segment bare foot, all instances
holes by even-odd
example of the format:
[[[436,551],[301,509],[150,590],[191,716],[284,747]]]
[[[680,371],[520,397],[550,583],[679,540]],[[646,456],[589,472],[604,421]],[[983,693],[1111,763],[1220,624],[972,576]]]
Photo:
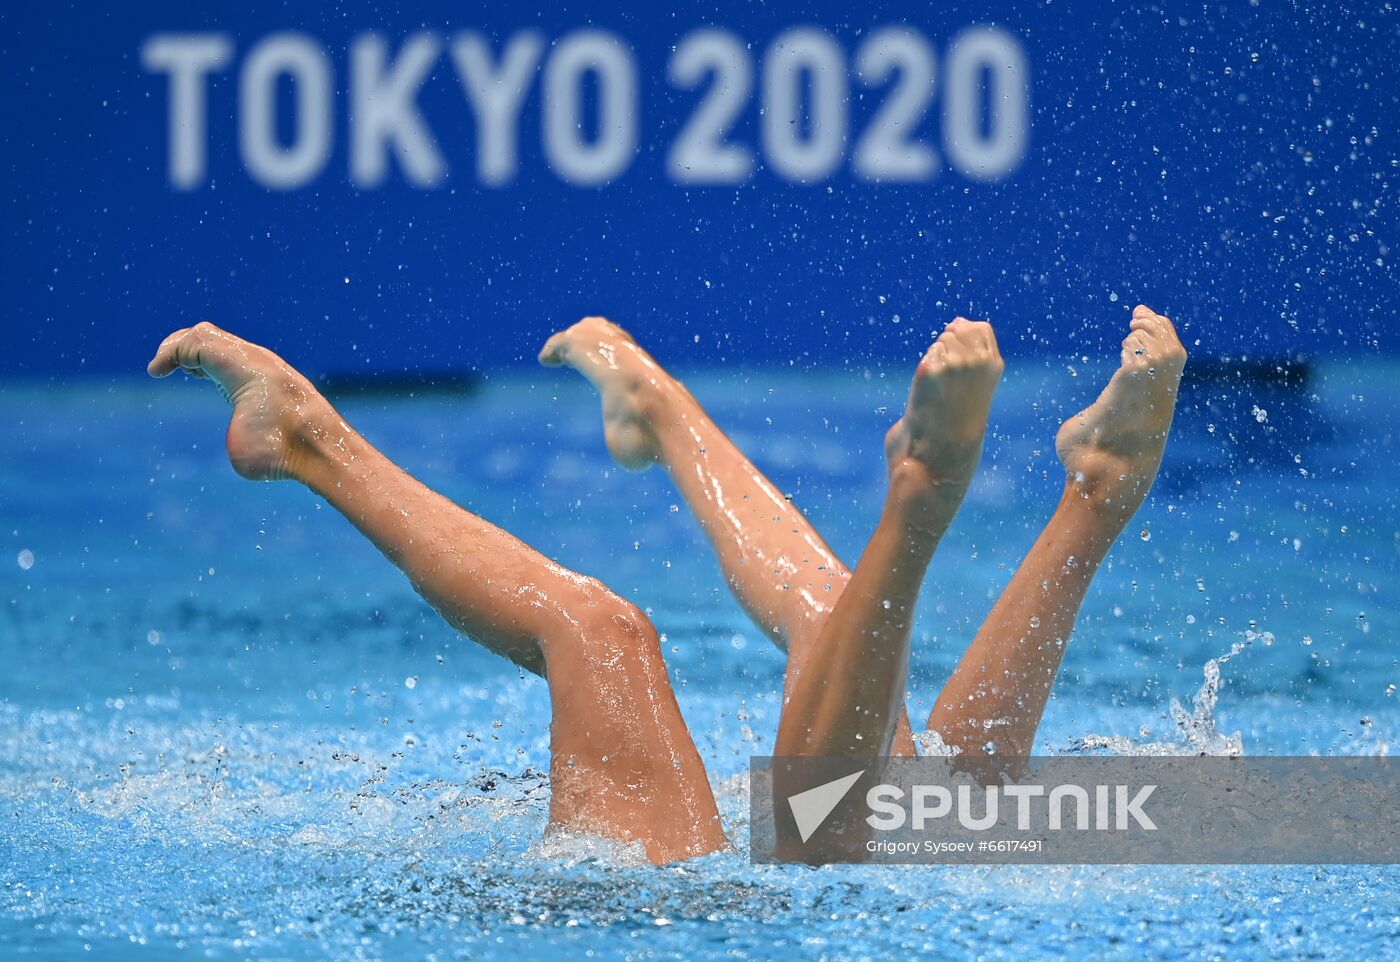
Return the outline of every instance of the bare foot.
[[[1066,421],[1057,434],[1056,448],[1071,483],[1084,495],[1106,505],[1111,504],[1131,513],[1142,503],[1159,468],[1173,416],[1179,384],[1187,355],[1170,320],[1139,304],[1133,311],[1129,334],[1122,343],[1121,365],[1093,405]]]
[[[227,433],[227,449],[232,466],[243,477],[254,480],[300,479],[299,469],[309,457],[314,436],[335,412],[308,381],[271,351],[241,339],[207,322],[177,331],[164,340],[147,368],[151,377],[164,377],[179,369],[214,381],[234,409]]]
[[[650,425],[655,412],[651,409],[661,396],[663,386],[676,383],[622,328],[602,317],[586,317],[565,330],[552,336],[539,354],[540,363],[549,366],[566,365],[582,373],[599,392],[602,400],[606,444],[613,458],[626,469],[641,470],[655,463],[659,456],[658,442]]]
[[[886,453],[892,481],[911,484],[915,490],[960,501],[967,489],[981,455],[991,400],[1004,368],[990,324],[957,318],[938,336],[916,369],[905,413],[886,435]]]

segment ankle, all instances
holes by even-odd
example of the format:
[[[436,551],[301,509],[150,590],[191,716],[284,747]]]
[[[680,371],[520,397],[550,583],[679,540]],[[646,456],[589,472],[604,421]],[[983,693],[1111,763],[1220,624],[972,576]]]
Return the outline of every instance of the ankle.
[[[1126,522],[1145,500],[1148,484],[1128,474],[1118,477],[1094,477],[1070,474],[1066,477],[1065,498],[1100,515],[1107,517],[1119,516]]]
[[[284,424],[286,435],[286,469],[290,477],[312,487],[325,476],[326,470],[340,461],[353,457],[354,443],[358,438],[323,397],[316,395],[289,412]]]
[[[1111,542],[1121,533],[1143,502],[1145,494],[1128,482],[1112,484],[1089,482],[1071,477],[1067,479],[1059,510],[1070,514],[1091,526]]]
[[[680,424],[688,425],[692,431],[696,426],[695,412],[704,413],[682,383],[667,375],[640,378],[631,388],[631,400],[635,415],[654,439],[659,457],[665,454],[661,449],[666,432],[664,426]]]
[[[905,457],[894,460],[890,463],[887,511],[893,511],[912,530],[938,537],[944,532],[965,496],[968,486],[968,481],[935,476],[917,459]]]

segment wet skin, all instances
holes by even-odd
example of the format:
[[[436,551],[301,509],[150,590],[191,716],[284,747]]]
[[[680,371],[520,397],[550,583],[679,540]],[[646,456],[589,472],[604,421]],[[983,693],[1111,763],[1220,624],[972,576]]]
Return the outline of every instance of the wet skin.
[[[256,480],[297,480],[328,501],[370,539],[449,623],[484,646],[547,679],[552,700],[550,829],[578,831],[643,845],[650,860],[661,864],[727,847],[705,770],[678,709],[652,625],[638,609],[596,581],[555,564],[514,537],[432,491],[394,465],[349,426],[308,381],[276,355],[206,323],[168,336],[148,368],[158,378],[180,370],[215,381],[234,407],[227,438],[230,461],[242,476]]]
[[[884,514],[853,576],[803,516],[718,428],[693,397],[620,327],[593,316],[552,337],[539,356],[543,364],[574,366],[601,393],[606,443],[617,461],[630,469],[664,466],[712,543],[728,585],[751,618],[789,655],[777,751],[801,754],[914,754],[914,746],[901,700],[906,673],[910,613],[931,555],[967,487],[980,450],[991,394],[1003,367],[989,326],[957,319],[935,342],[916,372],[906,413],[885,438],[891,481]],[[1161,460],[1186,355],[1169,320],[1141,305],[1133,312],[1118,369],[1096,403],[1067,421],[1057,435],[1057,451],[1066,468],[1066,490],[1051,519],[977,634],[938,700],[926,727],[952,749],[970,756],[1025,757],[1029,752],[1070,633],[1092,575],[1149,490]]]

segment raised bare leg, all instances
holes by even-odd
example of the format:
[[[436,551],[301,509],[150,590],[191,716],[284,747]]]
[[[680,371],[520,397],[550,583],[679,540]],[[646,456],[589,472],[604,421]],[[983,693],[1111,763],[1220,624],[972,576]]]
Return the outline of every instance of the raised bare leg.
[[[687,389],[667,372],[620,327],[601,317],[588,317],[552,337],[539,355],[542,364],[573,366],[597,388],[602,398],[606,444],[614,458],[623,466],[637,471],[658,463],[665,468],[713,546],[726,581],[749,617],[780,647],[789,653],[789,672],[813,643],[852,575],[805,518],[714,423]],[[901,706],[893,753],[907,756],[915,752],[906,714]]]
[[[1015,760],[1029,756],[1047,698],[1090,581],[1120,533],[1145,498],[1158,470],[1172,420],[1186,353],[1168,319],[1140,305],[1133,312],[1129,334],[1122,344],[1121,365],[1096,402],[1067,421],[1057,434],[1056,447],[1067,473],[1065,491],[1050,521],[1000,597],[935,704],[928,725],[948,746],[970,756],[998,755]]]
[[[961,503],[980,458],[991,400],[1004,367],[990,325],[958,318],[951,323],[930,348],[916,370],[905,413],[888,434],[886,444],[890,481],[883,513],[847,587],[824,623],[816,642],[799,655],[789,672],[775,755],[846,756],[885,756],[890,752],[907,678],[910,631],[915,604],[931,557]]]
[[[396,467],[344,422],[313,385],[274,354],[206,323],[174,333],[164,341],[148,369],[157,378],[181,369],[214,380],[234,407],[227,438],[230,461],[242,476],[258,480],[297,479],[319,494],[354,524],[409,578],[415,588],[448,622],[489,649],[548,679],[553,713],[551,732],[551,825],[643,844],[650,859],[659,863],[711,852],[727,845],[704,769],[675,701],[654,629],[641,612],[594,580],[560,567],[512,536],[445,499]]]

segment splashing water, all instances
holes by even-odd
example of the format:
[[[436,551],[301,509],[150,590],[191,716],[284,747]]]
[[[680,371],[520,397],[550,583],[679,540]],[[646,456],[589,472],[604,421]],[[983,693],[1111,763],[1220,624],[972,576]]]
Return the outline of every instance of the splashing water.
[[[1263,635],[1248,630],[1243,641],[1235,643],[1227,653],[1206,662],[1203,668],[1204,679],[1194,698],[1192,710],[1188,711],[1178,700],[1172,698],[1168,714],[1175,725],[1179,738],[1173,741],[1142,742],[1123,736],[1090,735],[1075,741],[1072,752],[1102,750],[1114,754],[1129,756],[1175,756],[1192,755],[1233,757],[1245,754],[1241,734],[1224,735],[1219,731],[1215,714],[1222,677],[1220,666],[1243,651]]]
[[[1234,757],[1244,754],[1241,734],[1224,735],[1219,730],[1215,714],[1222,678],[1220,666],[1269,633],[1245,632],[1244,640],[1233,645],[1229,652],[1206,662],[1203,668],[1204,679],[1193,700],[1192,710],[1188,711],[1177,699],[1171,699],[1168,712],[1180,737],[1175,741],[1143,742],[1124,736],[1089,735],[1072,740],[1072,753],[1098,750],[1125,756],[1172,756],[1195,755]],[[937,731],[927,730],[914,734],[914,740],[921,756],[951,758],[960,750],[946,743]]]
[[[937,731],[930,729],[912,735],[920,755],[927,757],[939,757],[950,758],[959,753],[959,749],[946,743]]]
[[[663,569],[656,551],[692,544],[688,515],[663,511],[632,548],[637,498],[674,502],[666,476],[610,474],[606,452],[518,454],[520,436],[555,418],[577,437],[598,431],[595,399],[571,403],[502,382],[472,407],[473,431],[462,432],[463,405],[435,399],[356,409],[353,419],[410,450],[440,446],[445,458],[423,473],[437,487],[471,483],[483,514],[506,518],[525,540],[559,546],[580,570],[601,571],[653,606],[679,702],[706,763],[734,850],[659,870],[614,843],[547,832],[549,743],[547,687],[453,635],[339,518],[232,476],[213,437],[227,428],[223,403],[174,411],[155,431],[146,389],[101,394],[116,445],[102,449],[108,498],[91,504],[81,490],[0,483],[5,502],[32,513],[43,543],[13,534],[9,557],[28,547],[38,558],[30,573],[13,564],[0,620],[0,958],[424,959],[623,958],[683,959],[971,955],[997,962],[1023,959],[1029,932],[1041,957],[1352,960],[1393,956],[1400,875],[1393,867],[951,866],[799,868],[750,864],[749,757],[770,752],[781,707],[782,653],[756,638],[702,555]],[[1193,497],[1226,505],[1219,521],[1159,510],[1149,544],[1129,537],[1099,584],[1116,605],[1088,611],[1044,727],[1046,743],[1102,752],[1239,753],[1241,736],[1220,733],[1215,713],[1223,673],[1252,753],[1382,754],[1400,723],[1393,653],[1382,644],[1347,644],[1358,632],[1350,606],[1329,621],[1330,588],[1312,578],[1286,583],[1287,603],[1260,588],[1245,611],[1216,590],[1239,579],[1239,550],[1257,564],[1291,565],[1250,542],[1250,532],[1298,525],[1295,496],[1241,499],[1232,473],[1193,475]],[[758,405],[728,376],[696,389],[722,402],[714,413],[788,470],[800,465],[832,499],[812,499],[819,528],[856,544],[874,518],[850,513],[884,485],[883,459],[815,464],[805,437],[821,435],[806,380]],[[987,587],[1024,547],[1025,528],[1006,519],[1025,493],[1004,469],[991,471],[965,507],[977,545],[941,572],[945,592],[929,596],[920,624],[960,624],[985,614]],[[0,390],[0,412],[32,429],[0,437],[0,462],[43,466],[49,476],[92,450],[72,444],[71,406],[21,402]],[[1379,585],[1400,563],[1391,529],[1357,525],[1344,541],[1367,565],[1334,553],[1332,577]],[[1386,459],[1369,459],[1375,487],[1347,475],[1308,477],[1308,499],[1327,497],[1361,517],[1388,517]],[[1228,668],[1197,625],[1243,633],[1256,620],[1315,640],[1297,648],[1257,637],[1250,658]],[[1135,734],[1144,718],[1168,713],[1143,680],[1179,658],[1205,669],[1149,737]],[[876,379],[822,398],[839,416],[873,434],[887,383]],[[961,649],[931,635],[916,646],[911,699],[929,698]],[[515,503],[557,499],[556,460],[569,466],[587,509],[534,515]],[[1166,545],[1183,577],[1154,579],[1149,599],[1131,585]],[[148,468],[171,446],[192,453],[154,486]],[[1371,639],[1391,634],[1394,616],[1367,597]],[[93,580],[90,553],[112,558],[105,591]],[[1033,443],[1013,428],[1005,435],[1017,465]],[[1355,379],[1331,389],[1330,411],[1351,403]],[[160,541],[130,538],[149,517],[162,519]],[[1168,453],[1192,450],[1188,411]],[[1029,404],[1043,392],[1029,381],[1005,386]],[[925,755],[948,754],[929,732],[918,739]]]

